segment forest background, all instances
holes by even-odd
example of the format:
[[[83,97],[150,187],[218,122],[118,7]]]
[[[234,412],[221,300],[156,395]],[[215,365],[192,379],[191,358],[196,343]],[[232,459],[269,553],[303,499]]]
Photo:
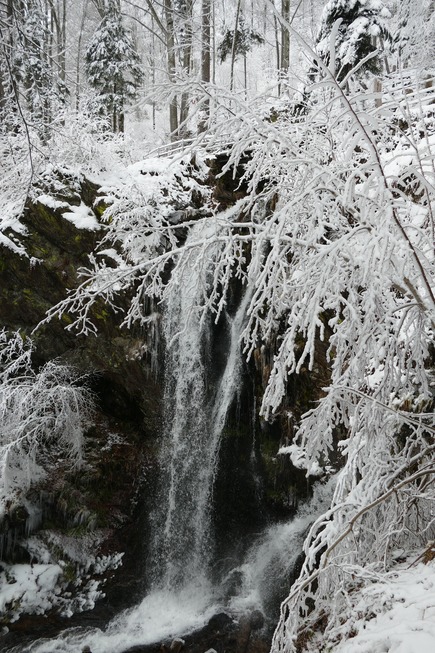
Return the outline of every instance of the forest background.
[[[221,313],[231,277],[254,289],[243,339],[245,355],[280,334],[261,410],[266,420],[281,410],[288,376],[314,367],[318,343],[326,340],[330,380],[320,401],[295,426],[295,440],[288,451],[297,464],[331,473],[331,457],[342,456],[332,507],[314,524],[306,541],[306,559],[300,576],[284,605],[273,645],[276,650],[295,650],[295,638],[309,632],[305,646],[314,649],[352,640],[386,608],[383,598],[370,606],[367,588],[403,578],[390,576],[398,560],[408,559],[411,551],[430,557],[434,517],[433,329],[435,322],[434,271],[434,53],[435,5],[428,1],[337,0],[288,2],[175,2],[129,1],[5,0],[0,12],[1,243],[26,256],[18,235],[24,233],[19,217],[37,178],[61,167],[111,181],[114,199],[102,247],[121,243],[119,266],[94,257],[78,292],[51,312],[51,317],[75,310],[79,331],[89,332],[89,306],[101,297],[114,306],[116,294],[136,289],[124,323],[144,320],[143,297],[164,298],[171,283],[163,273],[169,260],[174,267],[173,280],[189,262],[189,253],[176,245],[175,229],[161,207],[180,192],[176,175],[167,174],[163,186],[150,197],[134,184],[115,185],[113,174],[157,150],[170,156],[194,146],[200,160],[228,146],[228,166],[237,167],[245,151],[251,154],[242,174],[246,190],[232,209],[212,209],[215,231],[194,244],[207,260],[212,250],[216,269],[200,303],[200,310]],[[181,157],[176,174],[189,177]]]

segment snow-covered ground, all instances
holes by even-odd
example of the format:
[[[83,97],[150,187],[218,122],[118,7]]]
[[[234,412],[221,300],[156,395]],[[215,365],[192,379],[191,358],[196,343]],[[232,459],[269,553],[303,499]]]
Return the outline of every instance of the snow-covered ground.
[[[307,650],[311,652],[326,651],[333,653],[433,653],[435,649],[435,559],[424,564],[421,555],[417,552],[408,557],[406,561],[399,564],[391,571],[380,577],[379,581],[355,590],[351,597],[353,605],[349,606],[350,618],[345,620],[342,625],[344,638],[338,643],[332,635],[326,641],[322,634],[316,635],[310,643]],[[339,633],[335,630],[334,636],[338,637]]]
[[[97,556],[93,554],[98,544],[98,532],[79,539],[42,531],[38,535],[30,537],[26,543],[26,547],[37,563],[25,564],[11,564],[0,562],[0,613],[4,623],[13,623],[23,614],[31,614],[40,615],[53,610],[67,617],[77,612],[92,609],[95,605],[95,601],[103,596],[102,583],[103,574],[109,570],[116,569],[121,563],[122,553],[111,556]]]

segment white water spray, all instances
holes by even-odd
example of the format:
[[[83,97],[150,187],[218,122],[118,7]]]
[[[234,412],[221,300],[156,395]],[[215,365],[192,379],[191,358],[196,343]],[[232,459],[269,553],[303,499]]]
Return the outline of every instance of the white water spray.
[[[228,350],[223,371],[215,391],[211,392],[208,381],[208,353],[211,335],[210,319],[202,309],[207,290],[208,277],[213,271],[213,256],[207,261],[192,247],[184,266],[175,270],[167,297],[165,317],[165,339],[167,347],[164,400],[166,408],[161,464],[164,473],[161,486],[160,507],[155,517],[154,558],[154,588],[139,605],[120,614],[108,626],[105,632],[95,629],[67,631],[54,639],[37,641],[15,653],[77,653],[86,643],[94,653],[120,653],[133,646],[154,643],[176,635],[186,634],[205,625],[212,616],[223,609],[239,613],[258,608],[263,609],[269,593],[282,575],[292,568],[300,552],[304,534],[309,524],[325,506],[315,496],[292,522],[267,529],[248,553],[243,563],[231,572],[240,575],[239,592],[226,604],[216,603],[216,594],[209,578],[209,569],[213,554],[211,527],[211,508],[221,437],[232,402],[240,384],[242,367],[240,340],[251,292],[247,290],[234,316],[228,318]],[[205,238],[212,225],[199,223],[192,230],[187,243]]]
[[[329,507],[332,497],[336,479],[332,478],[325,484],[317,483],[314,489],[312,498],[301,504],[295,517],[287,522],[273,525],[267,528],[258,538],[248,552],[243,563],[238,567],[232,570],[231,574],[238,574],[240,578],[240,587],[237,593],[230,602],[229,608],[235,612],[243,613],[255,609],[268,613],[271,607],[278,609],[278,605],[273,605],[287,595],[289,588],[289,579],[302,552],[303,543],[310,525]]]
[[[93,653],[121,653],[130,647],[155,643],[174,636],[184,635],[204,626],[214,614],[225,609],[236,615],[259,609],[267,612],[266,605],[271,595],[293,567],[302,549],[302,542],[310,525],[330,504],[334,483],[333,478],[325,485],[318,484],[314,491],[314,496],[301,507],[293,521],[268,527],[252,546],[241,565],[229,573],[241,576],[241,585],[237,594],[225,605],[213,603],[212,598],[199,594],[196,587],[186,588],[181,592],[162,590],[151,593],[135,608],[124,611],[109,624],[105,632],[95,629],[72,629],[53,639],[36,641],[29,645],[17,648],[9,653],[77,653],[85,645],[89,645]]]
[[[189,587],[194,582],[203,593],[209,588],[208,572],[213,550],[210,512],[221,437],[229,409],[240,381],[241,363],[240,339],[250,294],[247,290],[234,317],[229,319],[229,349],[225,367],[214,397],[209,397],[207,346],[211,337],[210,317],[204,315],[202,303],[205,296],[209,276],[213,271],[213,257],[205,264],[200,252],[192,251],[186,265],[175,272],[167,298],[164,318],[165,338],[167,345],[164,404],[165,408],[165,430],[160,463],[162,474],[159,505],[154,526],[156,531],[152,548],[155,553],[154,563],[159,571],[155,585],[171,590]],[[212,226],[199,222],[192,230],[187,243],[206,237]]]

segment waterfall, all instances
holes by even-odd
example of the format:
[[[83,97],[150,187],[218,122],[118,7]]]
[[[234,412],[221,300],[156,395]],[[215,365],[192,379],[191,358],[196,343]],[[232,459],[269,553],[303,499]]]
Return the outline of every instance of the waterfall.
[[[213,601],[213,597],[205,597],[193,588],[185,588],[182,592],[159,590],[152,592],[136,607],[125,611],[112,620],[105,631],[87,628],[75,628],[56,638],[36,641],[28,645],[14,649],[9,653],[78,653],[86,643],[94,653],[121,653],[131,647],[155,643],[176,635],[182,635],[204,626],[212,616],[224,609],[228,610],[234,615],[246,614],[255,609],[259,609],[277,619],[279,602],[288,591],[288,577],[301,553],[303,540],[310,525],[330,504],[335,482],[334,478],[324,485],[319,482],[314,491],[314,495],[301,506],[296,517],[289,522],[270,526],[258,537],[239,566],[232,570],[229,575],[237,576],[238,591],[225,606]]]
[[[241,364],[240,337],[250,293],[246,292],[234,317],[227,316],[229,344],[225,367],[214,395],[210,396],[209,365],[207,354],[211,337],[210,317],[204,315],[202,303],[213,266],[212,256],[205,265],[201,252],[192,251],[185,265],[175,271],[167,298],[164,313],[164,333],[166,344],[164,407],[164,437],[160,460],[161,478],[158,505],[154,518],[155,532],[152,545],[154,556],[154,585],[172,589],[187,587],[193,580],[197,586],[208,584],[208,572],[213,550],[211,531],[211,502],[222,431],[240,379]],[[199,223],[192,228],[186,245],[207,235],[210,225]]]
[[[161,472],[156,508],[152,517],[153,536],[151,540],[152,555],[147,573],[152,575],[151,589],[138,606],[122,612],[110,622],[104,632],[95,628],[68,630],[55,639],[36,641],[15,653],[77,653],[86,643],[94,653],[122,653],[130,646],[150,644],[201,628],[214,615],[226,609],[235,616],[258,608],[266,614],[278,615],[274,604],[286,594],[290,575],[298,558],[307,528],[319,512],[323,512],[329,500],[329,488],[320,486],[290,523],[270,526],[258,535],[242,561],[238,561],[220,587],[213,587],[210,570],[214,559],[212,521],[213,492],[219,457],[220,442],[229,412],[241,382],[242,360],[240,341],[253,289],[248,286],[234,313],[222,315],[220,325],[225,331],[225,354],[216,374],[212,358],[213,325],[209,313],[204,310],[217,245],[210,245],[206,255],[192,244],[212,236],[213,221],[200,221],[192,228],[186,243],[184,261],[174,269],[165,299],[163,323],[165,345],[164,414],[159,465]],[[255,473],[255,443],[250,456],[250,465]],[[236,592],[227,592],[230,585],[236,588]],[[252,429],[255,438],[255,422]]]
[[[229,606],[235,612],[244,612],[254,609],[259,609],[266,614],[277,615],[279,611],[279,605],[283,598],[287,594],[298,560],[301,556],[303,543],[309,528],[313,521],[325,511],[330,504],[333,495],[336,479],[332,476],[325,484],[317,483],[314,487],[312,497],[299,506],[296,516],[287,522],[271,525],[257,538],[248,552],[242,564],[231,571],[227,580],[231,583],[231,576],[235,576],[239,586],[237,593],[231,600]]]

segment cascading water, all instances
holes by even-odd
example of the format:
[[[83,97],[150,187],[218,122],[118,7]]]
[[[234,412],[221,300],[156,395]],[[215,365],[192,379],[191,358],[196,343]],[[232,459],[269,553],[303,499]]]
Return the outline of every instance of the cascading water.
[[[205,593],[209,585],[208,571],[213,549],[210,514],[211,500],[219,450],[219,445],[226,418],[239,382],[241,366],[240,338],[250,294],[247,290],[234,317],[227,317],[229,325],[229,348],[225,368],[215,393],[209,396],[207,346],[211,337],[210,317],[204,315],[201,300],[213,262],[206,266],[194,252],[180,272],[176,271],[166,303],[164,318],[165,339],[167,344],[164,399],[165,417],[164,439],[160,460],[162,475],[158,508],[154,517],[153,568],[154,586],[173,591],[188,587],[192,582]],[[205,237],[211,227],[200,223],[192,229],[186,245]]]
[[[335,484],[335,478],[331,478],[326,484],[318,484],[314,486],[313,496],[299,507],[297,514],[293,519],[287,522],[272,525],[259,536],[245,556],[243,563],[238,567],[232,570],[231,574],[238,575],[240,585],[237,593],[230,601],[229,608],[238,613],[255,609],[259,609],[267,614],[278,614],[280,603],[288,591],[290,581],[302,552],[302,546],[309,527],[318,516],[326,511],[331,501]]]
[[[207,422],[205,409],[207,391],[203,355],[204,344],[209,328],[209,318],[200,319],[195,304],[195,287],[197,280],[191,263],[183,272],[166,303],[164,332],[167,345],[166,358],[164,405],[165,418],[164,439],[160,457],[161,483],[158,508],[154,517],[153,560],[153,572],[154,582],[169,589],[181,586],[191,579],[201,574],[207,545],[207,538],[197,512],[198,493],[204,492],[204,470],[202,459],[207,431]]]
[[[86,643],[94,653],[119,653],[134,645],[152,643],[202,627],[215,613],[228,609],[236,614],[258,608],[265,610],[274,587],[294,564],[301,550],[304,533],[310,523],[324,506],[316,494],[292,523],[268,528],[250,550],[241,565],[231,571],[239,578],[237,595],[227,600],[220,588],[214,588],[210,578],[210,567],[214,557],[211,511],[221,437],[231,405],[241,381],[241,361],[240,340],[251,292],[247,289],[234,315],[226,317],[227,346],[224,365],[219,377],[209,380],[209,355],[212,332],[211,320],[202,309],[206,299],[208,278],[213,269],[213,256],[206,262],[190,243],[206,238],[213,226],[204,221],[194,226],[186,243],[189,254],[184,266],[175,270],[167,296],[164,315],[164,332],[166,347],[165,389],[164,396],[165,415],[160,462],[162,473],[157,507],[154,513],[151,562],[148,572],[152,577],[150,592],[138,606],[122,613],[112,621],[104,632],[94,629],[81,630],[50,640],[38,641],[16,652],[48,653],[61,651],[76,653]]]

